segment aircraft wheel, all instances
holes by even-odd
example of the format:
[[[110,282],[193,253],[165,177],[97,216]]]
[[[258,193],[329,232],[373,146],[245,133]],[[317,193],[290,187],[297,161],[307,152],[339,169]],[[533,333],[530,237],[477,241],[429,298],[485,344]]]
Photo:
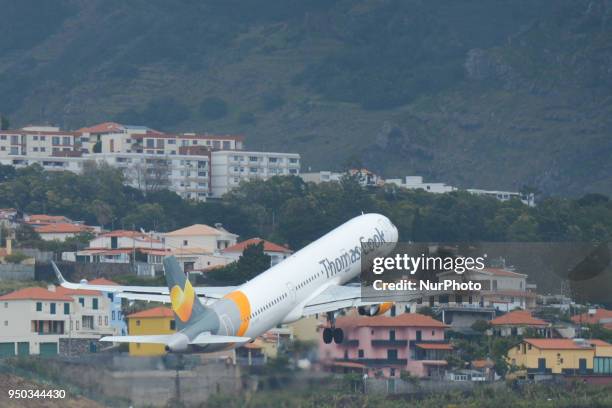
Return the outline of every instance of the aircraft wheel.
[[[344,338],[343,331],[343,330],[339,328],[335,328],[333,332],[333,339],[336,344],[340,344],[342,343]]]
[[[324,328],[323,333],[323,341],[325,344],[329,344],[332,342],[333,336],[333,332],[331,328]]]

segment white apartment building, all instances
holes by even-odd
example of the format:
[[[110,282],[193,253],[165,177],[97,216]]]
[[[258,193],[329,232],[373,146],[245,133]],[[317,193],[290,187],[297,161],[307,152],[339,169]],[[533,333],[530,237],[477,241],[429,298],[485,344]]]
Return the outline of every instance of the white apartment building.
[[[400,179],[386,179],[385,182],[387,184],[393,184],[399,187],[410,189],[421,189],[433,193],[444,193],[454,191],[458,189],[454,187],[447,185],[444,183],[423,183],[423,176],[406,176],[404,180]]]
[[[15,130],[4,130],[0,131],[0,157],[22,156],[35,157],[50,157],[61,152],[73,152],[78,139],[78,133],[62,131],[56,127],[37,127],[33,126]]]
[[[116,330],[111,324],[111,301],[99,291],[79,290],[71,290],[50,285],[48,289],[37,287],[25,288],[0,297],[0,356],[26,355],[30,354],[53,355],[60,353],[60,343],[68,339],[68,348],[72,342],[96,340],[103,336],[116,334]]]
[[[334,172],[330,171],[320,171],[318,172],[305,172],[307,173],[301,172],[300,176],[304,182],[310,182],[318,184],[325,182],[340,182],[345,173]]]
[[[529,194],[523,194],[518,192],[502,191],[492,190],[470,189],[466,190],[471,193],[476,195],[487,196],[495,198],[500,201],[508,201],[513,198],[517,198],[518,199],[525,204],[531,207],[535,206],[535,196],[533,193]]]
[[[244,136],[187,133],[179,134],[166,134],[141,126],[130,126],[107,122],[67,133],[55,127],[28,127],[21,129],[0,132],[0,164],[22,167],[38,164],[48,171],[69,171],[81,174],[86,161],[105,163],[123,170],[128,184],[145,191],[167,188],[186,199],[205,201],[209,197],[220,197],[243,180],[266,179],[275,175],[299,174],[300,158],[299,154],[257,152],[244,152]]]
[[[279,153],[244,151],[221,150],[223,151],[211,151],[211,183],[212,187],[211,192],[213,197],[219,197],[236,187],[243,181],[256,180],[266,180],[271,177],[278,175],[299,175],[300,171],[300,155],[295,153]]]

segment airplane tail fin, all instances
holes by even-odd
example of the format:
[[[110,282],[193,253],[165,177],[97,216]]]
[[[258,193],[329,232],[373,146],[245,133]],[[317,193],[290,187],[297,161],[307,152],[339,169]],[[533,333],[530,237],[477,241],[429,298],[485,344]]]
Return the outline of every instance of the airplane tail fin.
[[[190,282],[182,270],[178,261],[174,256],[164,257],[163,261],[166,280],[170,293],[171,304],[175,317],[177,330],[180,330],[202,317],[206,312],[205,306],[201,304]]]

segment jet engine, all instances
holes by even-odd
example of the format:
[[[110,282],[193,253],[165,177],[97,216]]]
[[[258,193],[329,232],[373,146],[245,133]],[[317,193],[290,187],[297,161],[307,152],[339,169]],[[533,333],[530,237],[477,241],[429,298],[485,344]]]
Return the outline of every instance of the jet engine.
[[[393,306],[393,302],[388,302],[380,304],[359,307],[358,310],[359,315],[366,316],[374,316],[381,315],[387,312]]]

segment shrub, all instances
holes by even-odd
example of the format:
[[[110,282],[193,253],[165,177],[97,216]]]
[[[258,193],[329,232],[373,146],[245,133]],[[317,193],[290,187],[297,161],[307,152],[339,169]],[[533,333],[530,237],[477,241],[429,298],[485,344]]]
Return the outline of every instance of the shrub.
[[[228,110],[227,103],[222,99],[218,97],[207,97],[201,102],[199,110],[200,113],[204,118],[212,120],[219,119],[227,115]]]

